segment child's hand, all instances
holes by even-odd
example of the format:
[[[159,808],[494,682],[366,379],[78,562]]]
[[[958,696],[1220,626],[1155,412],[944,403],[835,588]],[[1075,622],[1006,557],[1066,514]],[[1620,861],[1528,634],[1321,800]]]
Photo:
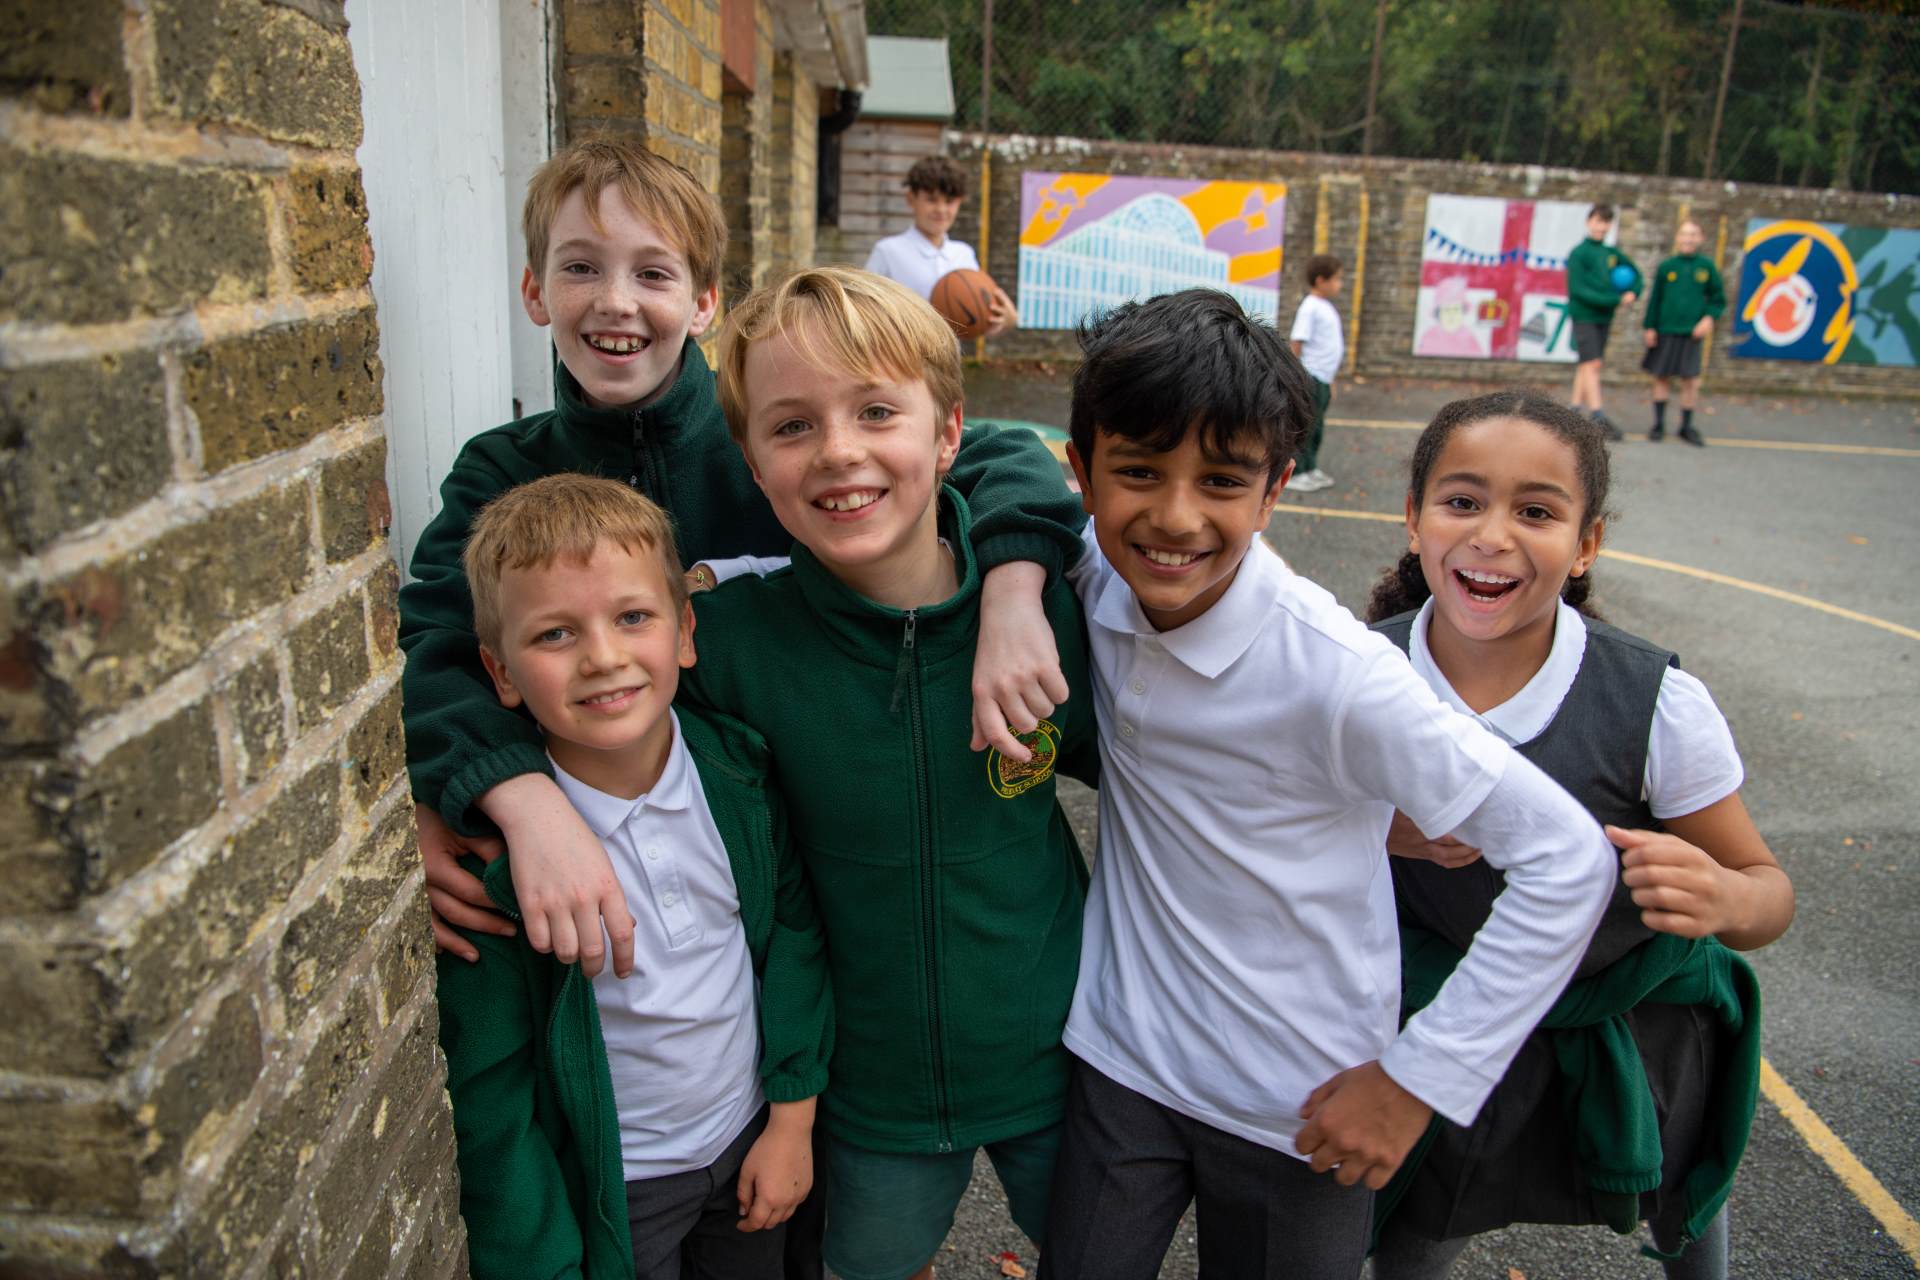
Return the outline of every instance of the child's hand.
[[[996,285],[994,291],[996,295],[989,312],[989,325],[986,331],[986,336],[995,336],[1017,326],[1018,322],[1018,314],[1015,305],[1009,296]]]
[[[979,630],[971,688],[973,697],[973,732],[970,749],[978,751],[990,745],[1010,759],[1024,763],[1031,759],[1031,752],[1015,735],[1030,732],[1069,695],[1053,631],[1039,597],[1047,576],[1042,566],[1024,560],[996,566],[983,580]]]
[[[1637,296],[1634,292],[1629,291],[1621,294],[1619,301],[1620,306],[1630,306],[1636,302]]]
[[[1384,1187],[1429,1124],[1433,1109],[1392,1080],[1375,1060],[1336,1074],[1312,1093],[1299,1112],[1308,1122],[1296,1136],[1296,1150],[1310,1157],[1314,1172],[1331,1172],[1343,1186],[1363,1182],[1374,1191]]]
[[[1701,848],[1669,833],[1608,826],[1604,829],[1609,839],[1624,851],[1622,879],[1641,912],[1642,921],[1651,929],[1693,939],[1741,929],[1747,915],[1748,880],[1721,865]]]
[[[1467,865],[1480,858],[1480,850],[1449,835],[1430,841],[1405,814],[1395,810],[1386,841],[1387,852],[1395,856],[1427,860],[1450,869]]]
[[[505,850],[502,841],[488,837],[464,837],[454,832],[432,807],[416,803],[417,840],[424,866],[432,927],[436,949],[454,954],[471,963],[480,959],[477,949],[457,932],[458,927],[510,938],[516,931],[512,922],[499,913],[477,878],[458,865],[458,858],[461,853],[474,853],[490,864]]]
[[[1644,331],[1644,341],[1647,348],[1651,349],[1657,346],[1657,332],[1653,329],[1649,328]]]
[[[768,1124],[743,1161],[736,1190],[741,1218],[736,1229],[745,1232],[761,1230],[787,1221],[807,1195],[813,1182],[811,1133],[816,1100],[808,1099],[802,1102],[770,1104]]]
[[[1713,332],[1713,318],[1709,316],[1703,316],[1692,329],[1692,337],[1697,340],[1703,340]]]
[[[501,829],[514,856],[510,867],[528,942],[536,951],[552,953],[563,965],[579,961],[584,975],[595,977],[604,966],[610,940],[614,974],[622,979],[632,974],[634,924],[604,847],[549,776],[529,773],[506,780],[483,794],[478,803]]]

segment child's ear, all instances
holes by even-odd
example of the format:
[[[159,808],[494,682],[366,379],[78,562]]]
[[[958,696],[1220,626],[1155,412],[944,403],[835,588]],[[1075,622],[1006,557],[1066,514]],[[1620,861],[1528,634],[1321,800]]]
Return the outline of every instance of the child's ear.
[[[694,636],[696,619],[691,600],[687,600],[682,606],[680,621],[677,661],[679,666],[684,669],[693,667],[697,660]]]
[[[479,650],[483,665],[492,679],[501,704],[510,708],[521,706],[523,698],[514,686],[511,674],[506,665],[489,647],[482,645]]]
[[[740,450],[754,482],[765,492],[766,487],[763,477],[756,464],[751,450],[745,442],[737,442]]]
[[[1297,460],[1289,460],[1278,477],[1274,480],[1264,495],[1261,508],[1263,521],[1270,517],[1279,497],[1294,473],[1297,465]]]
[[[719,297],[719,287],[717,281],[704,290],[694,296],[695,308],[688,330],[689,335],[696,338],[702,336],[713,322],[718,307]]]
[[[1569,577],[1581,577],[1588,571],[1599,553],[1604,537],[1605,518],[1596,518],[1581,536],[1578,552],[1569,573]]]
[[[1418,555],[1420,551],[1417,529],[1417,506],[1413,494],[1409,491],[1404,501],[1409,553]]]
[[[1066,446],[1066,453],[1077,485],[1079,489],[1084,511],[1090,515],[1095,514],[1094,499],[1091,490],[1088,461],[1082,457],[1074,444],[1070,441]]]
[[[957,455],[964,426],[964,409],[962,404],[955,403],[939,426],[936,437],[937,449],[936,474],[944,477],[951,467]]]
[[[524,267],[520,290],[524,308],[530,320],[538,326],[545,327],[551,324],[551,317],[544,300],[541,281],[532,268],[532,266]]]

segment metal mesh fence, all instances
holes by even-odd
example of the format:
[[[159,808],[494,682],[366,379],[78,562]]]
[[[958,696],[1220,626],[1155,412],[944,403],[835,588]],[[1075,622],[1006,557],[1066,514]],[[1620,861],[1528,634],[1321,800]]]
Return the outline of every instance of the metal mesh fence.
[[[1920,192],[1920,21],[1910,0],[1880,0],[1839,7],[1760,0],[1376,0],[1000,0],[868,0],[869,30],[882,35],[943,36],[949,39],[960,126],[996,132],[1560,166],[1864,190]]]

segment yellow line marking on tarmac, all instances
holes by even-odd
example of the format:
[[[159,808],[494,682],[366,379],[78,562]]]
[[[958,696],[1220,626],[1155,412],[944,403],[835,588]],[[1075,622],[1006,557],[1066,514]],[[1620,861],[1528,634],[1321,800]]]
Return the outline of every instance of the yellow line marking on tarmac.
[[[1920,458],[1920,449],[1885,446],[1868,446],[1819,442],[1744,440],[1715,436],[1711,442],[1712,447],[1720,447],[1822,453],[1841,455]],[[1348,418],[1327,418],[1327,425],[1390,430],[1418,431],[1424,429],[1427,423],[1412,420]]]
[[[1731,576],[1620,550],[1602,549],[1603,557],[1643,567],[1659,569],[1747,591],[1887,631],[1904,638],[1920,641],[1920,630],[1792,592]],[[1398,524],[1404,524],[1403,514],[1321,508],[1283,502],[1276,505],[1275,511]]]
[[[1920,1270],[1920,1226],[1793,1089],[1764,1057],[1760,1064],[1760,1090],[1810,1147],[1829,1167],[1849,1191],[1877,1220]]]

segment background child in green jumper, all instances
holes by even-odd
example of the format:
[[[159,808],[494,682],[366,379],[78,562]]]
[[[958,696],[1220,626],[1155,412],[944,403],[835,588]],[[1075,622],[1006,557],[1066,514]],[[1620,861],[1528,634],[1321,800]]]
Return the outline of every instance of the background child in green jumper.
[[[940,479],[961,438],[961,376],[952,332],[927,303],[893,280],[837,267],[804,271],[734,307],[718,345],[720,396],[730,426],[776,513],[795,538],[791,568],[728,583],[696,598],[704,660],[685,682],[686,697],[749,723],[765,735],[824,924],[836,996],[836,1051],[825,1106],[830,1198],[825,1259],[844,1280],[900,1280],[925,1272],[946,1235],[981,1146],[996,1165],[1016,1223],[1037,1240],[1045,1215],[1067,1077],[1061,1034],[1077,971],[1085,867],[1053,792],[1056,767],[1087,774],[1096,759],[1079,610],[1061,578],[1044,596],[1074,698],[1052,709],[1030,735],[1031,761],[967,750],[968,655],[979,608],[977,561],[970,549],[968,501]]]
[[[729,1280],[778,1280],[786,1221],[811,1187],[813,1100],[824,1084],[832,1030],[821,936],[779,813],[758,773],[756,743],[744,729],[670,711],[680,671],[695,660],[693,621],[667,514],[617,481],[560,474],[512,490],[482,511],[465,554],[483,660],[503,705],[531,710],[564,791],[603,840],[625,893],[643,909],[635,943],[647,969],[645,982],[592,979],[519,941],[475,932],[484,965],[441,955],[438,990],[473,1271],[478,1278],[573,1274],[663,1280],[686,1271]],[[486,887],[503,908],[515,909],[506,860],[486,871]]]
[[[1681,422],[1678,435],[1689,444],[1703,447],[1705,440],[1693,423],[1701,369],[1702,345],[1727,305],[1724,286],[1716,264],[1698,252],[1702,239],[1701,227],[1691,219],[1681,223],[1676,236],[1675,255],[1662,262],[1654,274],[1647,301],[1645,339],[1648,350],[1641,367],[1652,375],[1653,423],[1647,438],[1658,443],[1665,435],[1665,414],[1671,379],[1678,378],[1681,384]]]
[[[1602,410],[1601,368],[1610,325],[1618,306],[1631,306],[1643,284],[1637,268],[1621,249],[1604,241],[1615,219],[1612,205],[1596,204],[1591,208],[1586,222],[1587,238],[1569,252],[1566,269],[1570,318],[1572,322],[1577,362],[1571,397],[1573,407],[1587,412],[1617,441],[1623,435]],[[1614,282],[1614,273],[1623,266],[1631,277],[1624,286]]]
[[[523,214],[529,256],[521,291],[530,318],[552,330],[557,355],[556,408],[483,433],[466,443],[442,485],[442,508],[421,536],[400,600],[406,747],[438,945],[477,960],[472,942],[448,926],[506,935],[515,930],[455,858],[467,849],[496,857],[501,834],[512,849],[524,927],[531,945],[597,975],[610,952],[616,974],[630,973],[634,924],[600,844],[554,783],[536,725],[522,712],[501,706],[481,664],[460,557],[474,514],[506,488],[560,471],[620,478],[671,512],[682,552],[691,560],[781,553],[789,542],[726,432],[707,363],[693,343],[715,316],[726,231],[717,203],[692,175],[628,138],[585,138],[556,153],[530,181]],[[1039,606],[1040,583],[1078,549],[1079,507],[1060,487],[1058,465],[1037,438],[1023,431],[967,433],[951,480],[973,502],[973,542],[984,572],[982,621],[975,656],[975,740],[1022,760],[1027,754],[1007,726],[1024,732],[1066,695],[1047,619]]]

